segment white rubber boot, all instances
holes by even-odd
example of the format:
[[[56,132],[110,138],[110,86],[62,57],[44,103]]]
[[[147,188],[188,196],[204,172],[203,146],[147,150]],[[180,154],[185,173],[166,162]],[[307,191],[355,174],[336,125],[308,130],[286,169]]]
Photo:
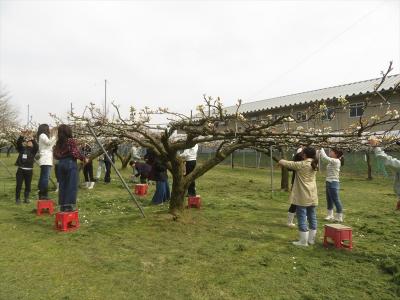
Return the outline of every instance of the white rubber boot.
[[[93,189],[95,184],[95,182],[90,182],[88,188],[89,189]]]
[[[292,228],[296,226],[293,222],[295,215],[295,213],[292,213],[288,212],[288,216],[287,225],[288,227]]]
[[[306,232],[299,231],[300,240],[292,243],[294,244],[292,245],[301,246],[308,246],[308,239],[309,233],[308,231]]]
[[[59,184],[57,181],[56,185],[56,189],[55,192],[58,193],[59,189]]]
[[[84,187],[87,188],[89,187],[90,182],[85,182]]]
[[[334,217],[333,210],[327,210],[327,215],[324,219],[328,221],[333,220],[334,220]]]
[[[337,222],[342,223],[343,221],[343,213],[336,213],[335,220]]]
[[[315,241],[317,230],[310,230],[309,233],[308,240],[308,244],[310,245],[314,245],[315,243]]]

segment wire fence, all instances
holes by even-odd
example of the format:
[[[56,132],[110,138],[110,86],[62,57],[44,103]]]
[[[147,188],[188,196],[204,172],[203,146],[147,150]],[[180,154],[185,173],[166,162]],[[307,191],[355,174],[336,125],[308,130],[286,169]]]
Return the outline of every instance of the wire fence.
[[[269,155],[250,149],[245,149],[241,150],[238,150],[232,155],[226,158],[220,165],[232,166],[234,168],[271,168],[271,160]],[[341,169],[341,173],[357,176],[368,176],[367,154],[360,152],[348,152],[344,154],[344,164]],[[391,177],[393,174],[393,170],[385,166],[381,160],[376,158],[373,153],[369,153],[370,161],[373,177]],[[198,162],[200,163],[216,154],[214,150],[202,150],[198,155]],[[389,153],[389,154],[400,158],[400,152]],[[273,151],[273,155],[278,158],[280,157],[280,153],[277,151]],[[320,162],[321,171],[325,169],[326,163]],[[293,153],[289,152],[287,155],[288,159],[292,159]],[[276,162],[273,160],[274,168],[276,167]]]

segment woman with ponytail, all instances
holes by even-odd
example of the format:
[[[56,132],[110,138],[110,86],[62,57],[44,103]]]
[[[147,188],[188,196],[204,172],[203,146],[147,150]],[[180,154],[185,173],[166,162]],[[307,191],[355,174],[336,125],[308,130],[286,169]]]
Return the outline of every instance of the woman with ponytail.
[[[78,187],[78,172],[77,159],[87,163],[90,161],[79,151],[76,140],[73,138],[72,129],[67,125],[63,124],[58,127],[58,138],[54,150],[54,155],[58,162],[58,169],[57,167],[59,182],[59,201],[60,211],[72,211],[75,209]]]
[[[341,201],[339,195],[340,184],[339,181],[340,168],[344,163],[343,152],[337,149],[332,149],[329,153],[329,157],[325,152],[323,148],[320,149],[321,160],[324,160],[328,162],[326,169],[327,169],[326,176],[326,187],[327,209],[327,216],[324,220],[334,220],[338,222],[343,222],[343,210]],[[336,215],[334,218],[333,209],[334,205],[336,209]]]
[[[296,171],[296,174],[292,190],[289,198],[292,204],[296,204],[296,212],[298,223],[299,234],[300,238],[299,241],[293,242],[294,245],[299,246],[308,246],[308,244],[314,245],[317,229],[316,207],[318,204],[318,200],[316,180],[316,173],[318,166],[318,161],[316,158],[316,149],[309,147],[307,147],[302,150],[303,160],[301,161],[294,161],[280,160],[279,164],[284,167]]]

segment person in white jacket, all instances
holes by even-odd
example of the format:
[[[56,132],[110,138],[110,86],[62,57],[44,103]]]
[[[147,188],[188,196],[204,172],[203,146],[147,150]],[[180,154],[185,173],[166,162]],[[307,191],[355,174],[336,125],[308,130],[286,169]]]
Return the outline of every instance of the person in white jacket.
[[[197,143],[194,147],[187,149],[184,150],[180,155],[185,161],[186,175],[190,174],[195,168],[196,166],[197,154],[198,150],[198,146]],[[195,181],[194,181],[192,182],[191,182],[188,188],[188,196],[196,196],[196,190]]]
[[[396,194],[397,198],[397,201],[396,210],[400,210],[400,160],[386,154],[379,146],[379,140],[373,138],[369,140],[369,144],[374,147],[375,147],[374,150],[375,156],[383,160],[385,165],[386,165],[392,168],[395,172],[393,189]]]
[[[320,151],[320,156],[321,160],[328,162],[326,169],[326,188],[327,210],[327,217],[325,217],[325,220],[334,220],[338,222],[343,222],[343,208],[342,203],[339,196],[340,184],[339,177],[340,169],[343,164],[343,152],[337,149],[332,149],[329,153],[329,157],[325,152],[322,147]],[[336,214],[334,218],[333,209],[335,205],[336,210]]]
[[[56,136],[50,137],[50,129],[48,124],[42,124],[38,126],[37,137],[39,148],[39,153],[40,157],[39,159],[40,171],[40,175],[38,183],[39,199],[48,199],[48,184],[50,176],[51,169],[53,164],[53,148],[56,142]]]

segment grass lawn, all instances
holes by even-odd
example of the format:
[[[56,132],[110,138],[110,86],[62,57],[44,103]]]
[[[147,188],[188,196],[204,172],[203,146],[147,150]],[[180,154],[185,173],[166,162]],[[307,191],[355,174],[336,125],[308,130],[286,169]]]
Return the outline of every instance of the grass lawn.
[[[175,223],[167,216],[167,206],[149,206],[150,195],[141,199],[147,218],[143,219],[114,174],[111,185],[97,184],[92,191],[81,189],[78,196],[81,227],[76,232],[60,233],[53,229],[54,217],[45,216],[37,217],[33,212],[36,203],[15,206],[14,201],[14,178],[7,177],[4,168],[0,166],[0,299],[393,299],[400,296],[400,213],[394,211],[395,201],[391,179],[376,179],[370,182],[361,177],[343,176],[341,196],[345,207],[345,224],[353,227],[354,250],[323,249],[322,239],[325,211],[324,178],[320,175],[318,183],[320,197],[318,241],[315,246],[299,248],[292,245],[291,241],[297,238],[297,230],[285,227],[288,204],[288,193],[275,192],[271,200],[268,171],[264,169],[248,169],[220,166],[211,171],[198,181],[198,191],[203,200],[202,210],[191,209],[186,211],[181,221]],[[7,159],[3,155],[0,159],[8,164],[14,173],[15,156]],[[38,167],[36,168],[33,186],[37,184]],[[279,186],[278,172],[274,179],[275,187]],[[151,185],[150,196],[155,189]],[[123,173],[128,177],[128,169]]]

